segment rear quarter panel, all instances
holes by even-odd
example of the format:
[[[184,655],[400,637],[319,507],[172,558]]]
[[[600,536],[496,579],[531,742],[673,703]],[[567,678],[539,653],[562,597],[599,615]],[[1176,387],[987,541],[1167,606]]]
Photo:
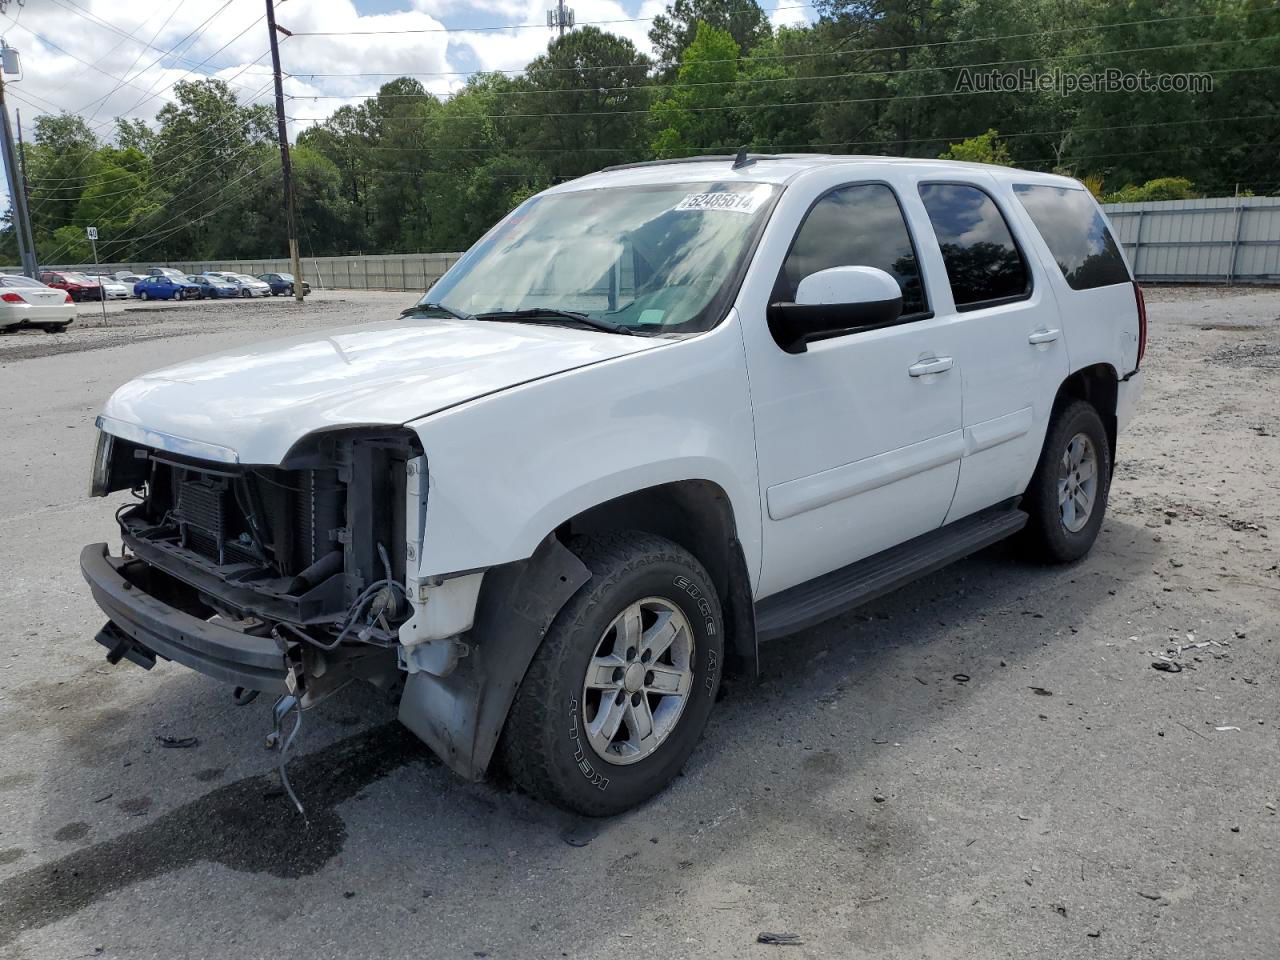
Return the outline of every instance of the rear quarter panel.
[[[1018,220],[1040,263],[1040,272],[1049,284],[1057,301],[1071,372],[1097,364],[1107,364],[1115,370],[1117,377],[1123,377],[1135,368],[1137,362],[1138,334],[1137,302],[1132,284],[1123,283],[1083,290],[1071,289],[1051,251],[1013,190],[1008,189],[1009,207]],[[1103,209],[1098,207],[1114,239],[1117,235]],[[1131,277],[1133,270],[1125,259]],[[1123,258],[1123,248],[1116,242]]]

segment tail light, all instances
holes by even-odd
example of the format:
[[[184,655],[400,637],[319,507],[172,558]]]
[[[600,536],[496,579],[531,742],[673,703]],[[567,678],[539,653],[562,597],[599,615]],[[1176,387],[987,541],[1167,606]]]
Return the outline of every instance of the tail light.
[[[75,303],[70,293],[64,293],[64,303]]]
[[[19,294],[12,292],[7,292],[0,296],[0,300],[7,303],[25,303],[24,299]]]
[[[1135,279],[1133,283],[1136,299],[1138,319],[1138,342],[1137,361],[1135,365],[1135,369],[1140,365],[1144,357],[1147,344],[1148,328],[1147,316],[1144,295],[1139,284]]]

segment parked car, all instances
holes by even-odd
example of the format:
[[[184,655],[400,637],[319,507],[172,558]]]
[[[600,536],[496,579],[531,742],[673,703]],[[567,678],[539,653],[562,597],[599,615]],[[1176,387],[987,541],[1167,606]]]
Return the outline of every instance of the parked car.
[[[281,294],[294,295],[294,282],[293,274],[283,273],[268,273],[259,276],[258,279],[268,284],[272,297]],[[310,284],[304,279],[301,284],[304,297],[311,292]]]
[[[134,295],[143,300],[162,299],[198,299],[201,294],[201,287],[187,280],[185,276],[177,279],[167,275],[150,275],[136,283],[133,289]]]
[[[175,268],[163,267],[152,267],[148,272],[148,276],[167,276],[178,281],[185,281],[186,275],[182,271]]]
[[[203,299],[224,298],[231,298],[240,296],[240,288],[231,282],[204,275],[188,275],[186,278],[189,282],[198,286],[200,290],[199,296]]]
[[[399,322],[332,330],[180,364],[122,385],[102,409],[93,491],[141,490],[142,501],[121,510],[122,557],[100,542],[83,548],[81,568],[109,621],[97,637],[112,661],[171,659],[225,682],[277,695],[276,725],[356,675],[399,695],[398,718],[464,777],[480,778],[496,759],[530,793],[585,815],[611,815],[651,797],[677,774],[699,739],[726,671],[755,674],[758,641],[790,636],[1019,531],[1035,561],[1072,562],[1088,553],[1103,523],[1117,443],[1143,391],[1144,301],[1101,209],[1076,179],[981,164],[850,157],[738,157],[631,165],[562,183],[526,201],[482,238]]]
[[[73,301],[78,302],[85,300],[100,300],[102,296],[102,289],[99,281],[82,273],[71,271],[46,271],[39,274],[38,280],[49,287],[63,290],[70,294]]]
[[[143,279],[143,276],[127,271],[118,271],[113,275],[116,280],[125,284],[131,288],[138,282]]]
[[[111,276],[102,276],[98,278],[106,299],[128,299],[132,294],[132,284],[127,284]]]
[[[234,284],[238,290],[238,295],[245,298],[257,296],[268,296],[271,292],[269,285],[254,277],[240,273],[209,271],[203,275],[212,278],[217,279]]]
[[[76,309],[71,295],[68,291],[52,287],[22,275],[0,274],[0,332],[10,332],[26,326],[38,327],[52,333],[60,332],[73,322],[76,316]]]

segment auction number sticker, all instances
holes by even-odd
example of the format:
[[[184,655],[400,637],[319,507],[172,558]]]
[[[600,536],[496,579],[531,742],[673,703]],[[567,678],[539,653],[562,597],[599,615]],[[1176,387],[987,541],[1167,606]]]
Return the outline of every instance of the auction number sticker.
[[[713,192],[687,195],[673,208],[678,211],[720,211],[752,214],[758,209],[763,197],[758,193]]]

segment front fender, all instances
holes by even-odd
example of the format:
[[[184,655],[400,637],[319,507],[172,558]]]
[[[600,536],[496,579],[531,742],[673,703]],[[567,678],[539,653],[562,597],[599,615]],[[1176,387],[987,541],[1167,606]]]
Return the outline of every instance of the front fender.
[[[427,578],[483,569],[527,558],[550,531],[586,510],[634,491],[678,481],[707,480],[721,487],[730,501],[747,568],[754,581],[759,569],[761,528],[753,422],[743,346],[734,311],[723,323],[708,333],[549,377],[471,401],[407,424],[418,433],[428,466],[427,510],[419,576]]]

